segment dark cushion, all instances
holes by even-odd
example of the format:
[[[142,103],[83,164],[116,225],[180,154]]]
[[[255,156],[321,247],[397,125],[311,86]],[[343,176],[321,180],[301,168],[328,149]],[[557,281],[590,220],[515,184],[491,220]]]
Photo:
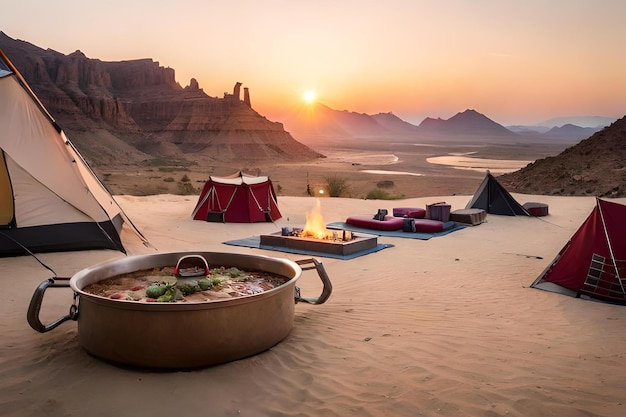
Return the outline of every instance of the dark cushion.
[[[422,208],[393,208],[393,216],[398,217],[420,218],[424,218],[426,214],[426,210]]]

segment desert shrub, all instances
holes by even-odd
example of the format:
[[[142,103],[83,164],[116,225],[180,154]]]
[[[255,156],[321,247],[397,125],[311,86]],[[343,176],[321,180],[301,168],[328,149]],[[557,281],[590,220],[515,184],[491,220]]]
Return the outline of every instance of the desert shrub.
[[[180,181],[184,183],[187,183],[191,181],[189,177],[185,174],[184,174]]]
[[[346,179],[341,177],[335,176],[330,177],[324,177],[326,188],[330,197],[340,197],[345,194],[347,194],[349,190],[349,186]]]
[[[366,199],[377,200],[395,200],[399,199],[404,198],[404,195],[401,195],[391,194],[386,191],[379,189],[375,189],[373,190],[372,190],[367,194]]]
[[[180,195],[193,195],[198,193],[198,190],[189,182],[182,182],[182,181],[178,183],[178,190]]]
[[[393,181],[391,180],[384,180],[378,182],[377,185],[378,188],[393,188],[395,185]]]
[[[173,182],[175,181],[174,178],[170,177],[167,177],[162,180],[165,182]]]

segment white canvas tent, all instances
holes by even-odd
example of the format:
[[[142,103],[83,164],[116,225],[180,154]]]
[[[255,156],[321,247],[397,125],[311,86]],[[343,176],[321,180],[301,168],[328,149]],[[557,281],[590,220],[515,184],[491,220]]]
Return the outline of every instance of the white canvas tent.
[[[119,233],[126,217],[118,205],[46,110],[6,55],[0,50],[0,256],[9,256],[31,252],[43,252],[105,248],[124,251]]]

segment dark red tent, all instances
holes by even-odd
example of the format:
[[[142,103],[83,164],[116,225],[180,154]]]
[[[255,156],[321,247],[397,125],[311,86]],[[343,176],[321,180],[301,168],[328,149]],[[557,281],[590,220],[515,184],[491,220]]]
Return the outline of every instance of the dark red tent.
[[[597,199],[596,206],[589,216],[553,261],[531,286],[537,288],[550,290],[568,294],[579,297],[583,296],[626,305],[626,206],[605,200]]]
[[[281,218],[281,214],[278,208],[276,194],[271,181],[267,176],[252,176],[239,172],[229,177],[219,177],[211,176],[204,186],[192,215],[193,219],[217,222],[249,223],[256,222],[270,222]]]

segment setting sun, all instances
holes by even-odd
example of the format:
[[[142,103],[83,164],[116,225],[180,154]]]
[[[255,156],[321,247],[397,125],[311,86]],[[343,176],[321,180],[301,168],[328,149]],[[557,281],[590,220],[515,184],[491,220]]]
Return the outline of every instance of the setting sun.
[[[302,99],[307,103],[311,103],[314,102],[316,98],[316,94],[315,91],[311,90],[307,90],[309,91],[305,91],[302,95]]]

